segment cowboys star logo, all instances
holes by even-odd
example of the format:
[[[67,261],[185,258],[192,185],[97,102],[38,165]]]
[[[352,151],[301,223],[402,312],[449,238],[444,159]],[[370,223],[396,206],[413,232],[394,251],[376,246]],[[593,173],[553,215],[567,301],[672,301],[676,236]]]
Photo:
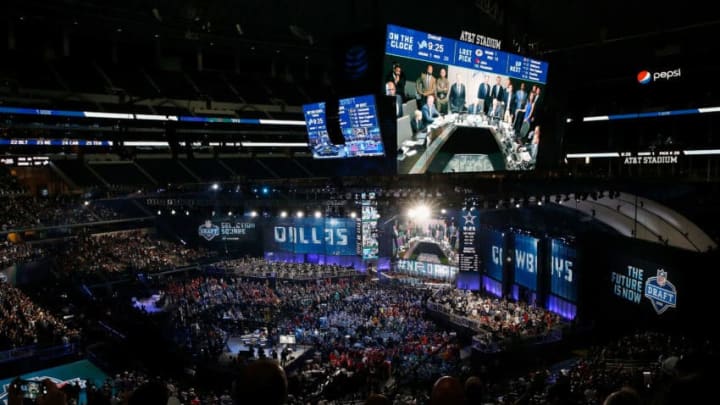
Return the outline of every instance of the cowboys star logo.
[[[464,219],[463,228],[464,231],[474,231],[475,229],[475,218],[478,216],[472,215],[472,211],[468,211],[466,215],[463,216]]]

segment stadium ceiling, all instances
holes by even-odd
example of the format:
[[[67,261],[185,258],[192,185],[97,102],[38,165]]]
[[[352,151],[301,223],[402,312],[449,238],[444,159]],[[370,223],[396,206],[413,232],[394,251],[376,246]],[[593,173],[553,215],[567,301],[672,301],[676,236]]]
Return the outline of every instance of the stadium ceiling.
[[[700,27],[715,27],[720,20],[711,10],[713,2],[644,2],[613,0],[599,1],[547,0],[543,1],[513,0],[451,0],[442,2],[421,0],[412,2],[371,0],[328,1],[264,0],[8,0],[6,15],[68,20],[74,22],[81,19],[85,23],[96,21],[122,23],[151,31],[160,29],[179,30],[183,35],[233,38],[239,41],[256,41],[279,42],[301,47],[327,47],[334,35],[380,27],[389,22],[401,24],[449,36],[457,36],[462,28],[507,40],[523,41],[542,47],[541,51],[559,50],[606,41],[619,40]]]

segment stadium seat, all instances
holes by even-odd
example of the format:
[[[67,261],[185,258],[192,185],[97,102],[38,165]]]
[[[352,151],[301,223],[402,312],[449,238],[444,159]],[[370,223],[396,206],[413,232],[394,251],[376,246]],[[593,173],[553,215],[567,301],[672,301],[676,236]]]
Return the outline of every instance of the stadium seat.
[[[403,115],[409,117],[413,117],[415,112],[417,109],[417,103],[414,99],[409,101],[408,101],[403,104]]]
[[[397,129],[398,143],[398,147],[400,147],[404,141],[412,140],[413,133],[410,122],[410,116],[406,115],[397,119]]]

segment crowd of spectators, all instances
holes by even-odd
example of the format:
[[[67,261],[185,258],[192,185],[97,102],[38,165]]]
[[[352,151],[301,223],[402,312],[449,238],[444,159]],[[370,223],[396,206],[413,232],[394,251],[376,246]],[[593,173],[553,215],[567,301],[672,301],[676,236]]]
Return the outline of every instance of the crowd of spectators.
[[[663,333],[643,331],[616,339],[604,344],[591,347],[584,356],[578,358],[566,368],[536,370],[520,377],[499,381],[491,381],[489,376],[475,379],[479,403],[510,404],[600,404],[611,396],[616,396],[619,390],[630,394],[631,402],[603,402],[607,404],[619,403],[636,405],[645,404],[664,404],[707,403],[693,400],[701,398],[713,390],[710,375],[717,376],[716,365],[717,348],[707,340],[698,340]]]
[[[0,200],[4,208],[0,213],[0,230],[6,231],[10,230],[48,226],[89,223],[118,218],[119,214],[111,208],[102,205],[89,202],[87,203],[77,196],[63,195],[40,197],[23,194],[15,194],[11,195],[4,195]]]
[[[374,393],[383,392],[389,399],[385,403],[580,404],[601,404],[605,398],[628,394],[635,403],[697,403],[677,401],[689,395],[686,386],[677,386],[677,378],[695,378],[700,354],[714,367],[715,347],[707,340],[697,340],[654,332],[640,332],[589,347],[570,362],[509,378],[481,372],[461,383],[472,374],[460,359],[460,342],[455,333],[440,326],[428,316],[427,303],[433,302],[458,315],[480,318],[485,316],[488,328],[511,329],[517,334],[538,333],[558,321],[531,307],[457,290],[435,290],[353,277],[278,281],[275,285],[266,280],[250,281],[242,277],[205,275],[191,278],[171,276],[161,280],[163,305],[170,314],[170,326],[183,338],[177,342],[191,352],[204,354],[204,360],[221,357],[228,350],[227,340],[230,335],[243,334],[260,324],[272,352],[280,347],[278,335],[295,335],[298,344],[313,354],[306,360],[287,366],[287,404],[322,403],[326,401],[363,401]],[[36,306],[19,289],[0,283],[0,343],[8,347],[45,342],[67,342],[78,334]],[[213,391],[205,387],[168,379],[153,378],[136,370],[117,374],[99,387],[89,386],[87,396],[119,403],[136,394],[141,386],[153,384],[163,388],[174,403],[228,405],[233,403],[232,387]],[[258,359],[239,358],[233,364],[241,368],[263,360],[265,351],[258,350]],[[444,375],[457,375],[450,386],[455,392],[439,392],[449,378],[437,380]],[[543,322],[543,327],[528,325]]]
[[[172,328],[175,333],[177,344],[205,360],[216,359],[225,351],[228,336],[232,333],[239,334],[243,332],[240,328],[249,323],[256,325],[264,321],[269,308],[277,308],[279,300],[273,290],[261,283],[249,283],[236,278],[199,277],[186,280],[172,280],[164,287],[162,305],[172,309]]]
[[[351,267],[344,267],[337,265],[304,263],[274,262],[268,261],[262,258],[243,258],[241,259],[231,260],[218,263],[214,266],[227,272],[232,272],[237,276],[261,278],[273,277],[279,279],[288,279],[297,280],[355,276],[361,274]]]
[[[158,239],[147,233],[140,231],[130,231],[103,235],[90,235],[80,236],[69,244],[68,248],[58,256],[58,261],[61,270],[69,272],[91,272],[116,273],[130,270],[142,272],[154,272],[192,264],[210,255],[208,251],[200,248],[192,249],[182,245]]]
[[[48,311],[34,304],[31,299],[20,290],[7,283],[0,281],[0,350],[4,350],[31,345],[42,345],[67,344],[79,337],[79,331],[70,328],[61,320],[54,316]]]
[[[87,398],[95,403],[126,403],[140,387],[154,385],[164,388],[167,396],[167,404],[233,405],[233,400],[230,394],[230,389],[218,394],[213,392],[199,390],[194,387],[185,385],[172,379],[164,379],[158,376],[153,377],[144,372],[137,370],[127,370],[121,373],[117,373],[114,377],[108,377],[101,386],[96,386],[91,382],[87,388]]]
[[[495,297],[485,296],[475,292],[450,288],[446,288],[437,291],[429,301],[439,305],[445,312],[478,321],[482,327],[493,335],[495,341],[499,341],[514,337],[532,337],[546,335],[554,327],[560,324],[561,320],[558,315],[539,307]]]
[[[44,249],[28,243],[13,243],[9,241],[0,242],[0,270],[16,264],[21,264],[42,258],[45,253]]]
[[[6,166],[0,164],[0,197],[12,196],[14,195],[21,194],[23,191],[22,187],[15,176],[12,175]]]
[[[426,315],[425,301],[429,295],[426,290],[405,288],[356,278],[332,278],[279,282],[272,289],[267,282],[251,282],[227,275],[222,278],[206,276],[185,280],[172,280],[165,283],[160,294],[163,307],[170,311],[177,342],[198,359],[205,361],[227,355],[229,336],[239,336],[261,330],[267,349],[277,353],[282,351],[279,336],[294,335],[297,344],[314,352],[313,361],[299,363],[300,370],[292,376],[295,398],[330,396],[345,398],[354,395],[367,395],[369,388],[379,389],[379,384],[392,376],[417,383],[429,383],[440,374],[455,371],[459,364],[459,344],[454,333],[439,326]],[[262,357],[264,352],[258,349],[258,355]]]

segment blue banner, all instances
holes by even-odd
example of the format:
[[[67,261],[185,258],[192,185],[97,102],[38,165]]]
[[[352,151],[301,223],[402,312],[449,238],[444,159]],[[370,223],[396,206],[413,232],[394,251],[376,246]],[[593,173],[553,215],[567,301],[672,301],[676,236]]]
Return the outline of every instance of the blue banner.
[[[454,60],[455,40],[410,29],[392,25],[389,24],[386,41],[386,53],[411,58],[425,60],[432,62],[448,64],[452,64]]]
[[[464,208],[463,209],[457,222],[461,225],[459,235],[460,239],[459,260],[459,268],[461,272],[470,271],[478,271],[478,258],[477,237],[479,229],[479,211],[474,207]]]
[[[265,226],[265,251],[319,254],[330,255],[356,255],[356,220],[341,218],[277,218]]]
[[[503,269],[505,256],[504,255],[504,235],[500,231],[489,229],[483,229],[479,238],[479,249],[482,253],[483,260],[486,274],[493,279],[500,282],[503,282]]]
[[[388,24],[385,54],[394,55],[424,61],[479,70],[486,72],[507,76],[520,80],[538,82],[543,84],[547,82],[548,63],[490,48],[398,26]]]
[[[552,239],[550,246],[550,293],[558,296],[573,302],[577,302],[578,279],[575,266],[577,258],[577,253],[574,247],[569,246],[560,240]]]
[[[514,242],[514,253],[513,257],[514,265],[515,283],[528,288],[533,291],[537,291],[538,257],[538,239],[531,236],[516,234]]]

